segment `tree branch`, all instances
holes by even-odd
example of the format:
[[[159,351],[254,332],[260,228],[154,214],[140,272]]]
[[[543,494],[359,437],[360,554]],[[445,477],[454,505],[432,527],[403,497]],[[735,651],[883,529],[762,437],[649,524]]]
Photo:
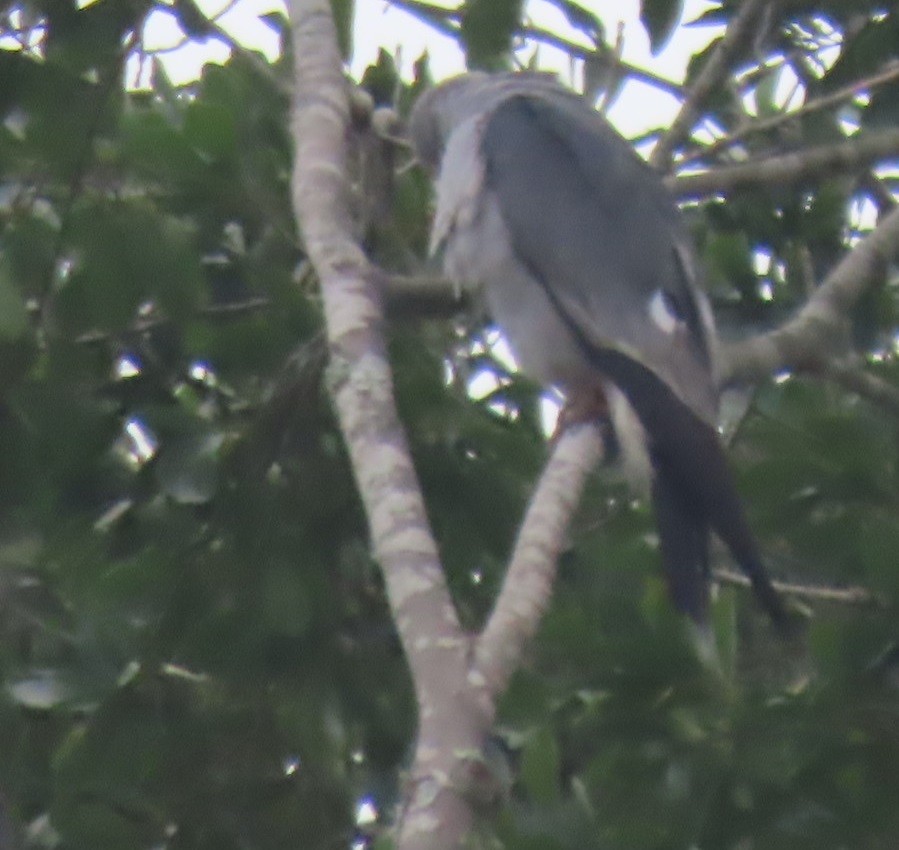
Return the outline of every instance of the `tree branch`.
[[[683,97],[684,91],[683,86],[662,76],[624,61],[611,49],[607,46],[602,50],[577,44],[543,28],[532,25],[523,25],[515,34],[524,39],[536,41],[556,48],[586,62],[595,62],[622,72],[625,76],[633,78],[660,89],[676,97]]]
[[[899,388],[880,377],[865,371],[860,367],[855,367],[837,362],[827,362],[821,369],[822,376],[847,390],[860,396],[890,412],[895,416],[899,418]]]
[[[829,349],[828,340],[832,340],[858,299],[870,286],[883,279],[887,267],[899,254],[899,206],[885,216],[873,231],[848,252],[794,317],[783,325],[767,333],[723,346],[721,350],[720,370],[723,383],[761,379],[783,369],[805,369],[818,370]]]
[[[290,0],[296,78],[293,129],[296,151],[292,188],[294,204],[305,246],[320,278],[331,357],[331,391],[369,522],[374,554],[381,567],[393,616],[410,667],[419,710],[418,740],[404,815],[398,827],[397,847],[406,850],[456,848],[473,820],[470,805],[454,782],[463,753],[479,750],[492,712],[478,701],[479,691],[468,683],[469,641],[462,631],[446,585],[405,439],[394,405],[392,382],[381,331],[382,314],[375,283],[378,276],[354,240],[346,168],[349,105],[329,0]]]
[[[559,557],[565,542],[570,519],[578,505],[587,478],[602,456],[604,448],[600,430],[592,425],[566,430],[561,436],[536,488],[518,536],[511,562],[492,613],[476,644],[474,667],[476,675],[485,682],[490,693],[496,697],[502,693],[536,631],[550,600]]]
[[[460,314],[469,306],[470,300],[465,292],[460,292],[458,286],[446,278],[436,275],[397,275],[388,276],[385,281],[385,307],[390,318],[397,319],[406,317],[425,318],[451,318]]]
[[[798,598],[812,601],[831,602],[853,605],[868,606],[883,604],[883,600],[866,588],[855,586],[841,588],[813,585],[804,585],[776,580],[772,580],[772,584],[778,592]],[[751,580],[741,573],[725,569],[717,569],[712,572],[715,579],[723,584],[728,584],[744,588],[751,588]]]
[[[306,251],[320,278],[331,358],[330,387],[369,522],[374,555],[381,566],[392,613],[410,668],[419,711],[418,739],[395,841],[398,850],[457,850],[474,821],[467,777],[493,719],[496,696],[502,692],[536,630],[549,599],[566,528],[589,473],[603,450],[599,430],[590,426],[564,433],[541,479],[521,529],[510,567],[489,621],[474,645],[462,631],[445,582],[393,398],[392,381],[382,338],[381,272],[372,267],[354,239],[346,161],[350,114],[347,85],[342,72],[329,0],[290,0],[296,75],[293,129],[296,151],[293,180],[293,199]],[[850,255],[853,267],[826,281],[796,318],[804,322],[830,321],[830,311],[855,298],[860,275],[867,282],[899,242],[894,232],[889,246],[882,231],[899,213],[894,213]],[[695,109],[705,95],[697,85],[688,99]],[[714,58],[726,67],[732,55],[720,49]],[[748,0],[737,17],[743,18],[745,7],[761,10],[760,0]],[[732,27],[725,39],[733,52],[737,35]],[[668,144],[678,143],[669,131]]]
[[[461,15],[460,10],[438,6],[418,0],[388,0],[389,4],[405,10],[419,20],[449,37],[458,39],[461,33],[460,22]]]
[[[127,327],[111,331],[90,330],[78,335],[74,340],[78,345],[94,345],[119,338],[124,334],[141,334],[172,323],[173,318],[157,313],[142,315]],[[198,318],[205,318],[212,320],[238,318],[260,311],[268,310],[272,305],[269,298],[262,296],[255,296],[242,301],[228,302],[210,305],[197,309],[194,315]]]
[[[799,107],[765,119],[751,121],[733,131],[727,135],[697,150],[687,153],[677,161],[678,167],[699,159],[704,159],[722,149],[733,146],[737,142],[751,135],[769,131],[801,117],[839,104],[858,95],[899,78],[899,63],[893,62],[880,72],[855,82],[828,95],[812,99]]]
[[[714,193],[728,193],[749,186],[768,185],[791,185],[821,175],[830,175],[836,170],[845,171],[863,167],[883,158],[899,155],[899,130],[886,130],[860,135],[839,143],[803,149],[787,154],[765,158],[737,165],[716,168],[696,173],[666,178],[666,184],[681,199],[697,198]]]
[[[731,20],[724,35],[715,50],[690,87],[686,99],[669,129],[659,140],[652,152],[649,163],[661,171],[668,171],[675,148],[687,138],[700,115],[702,107],[712,93],[730,73],[732,63],[752,35],[755,21],[771,0],[744,0]]]
[[[622,71],[625,75],[642,81],[678,97],[682,97],[684,92],[681,85],[649,70],[631,64],[623,60],[608,46],[598,47],[580,45],[547,29],[531,24],[523,24],[516,30],[515,35],[525,41],[533,41],[545,44],[584,61],[595,61]],[[416,0],[387,0],[390,4],[402,9],[450,37],[457,38],[461,37],[460,21],[461,15],[457,9],[445,8]]]

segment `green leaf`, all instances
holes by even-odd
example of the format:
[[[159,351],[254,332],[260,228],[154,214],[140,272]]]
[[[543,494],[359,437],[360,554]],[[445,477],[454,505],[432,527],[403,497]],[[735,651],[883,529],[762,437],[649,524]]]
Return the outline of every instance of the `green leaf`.
[[[183,504],[202,504],[210,501],[215,494],[218,480],[219,454],[223,439],[219,433],[188,435],[170,439],[164,443],[156,464],[156,475],[162,490],[176,502]]]
[[[194,0],[174,0],[174,9],[178,20],[185,33],[192,38],[208,36],[215,31],[212,23],[198,6]]]
[[[801,220],[802,236],[817,243],[815,247],[837,250],[842,246],[842,233],[846,222],[849,187],[843,180],[830,180],[822,183],[805,209]]]
[[[605,29],[602,22],[598,16],[590,10],[582,5],[571,0],[549,0],[550,4],[557,7],[564,15],[569,24],[587,35],[596,45],[605,41]]]
[[[307,632],[313,619],[312,601],[296,565],[277,564],[266,571],[263,577],[261,592],[261,600],[266,621],[273,630],[281,634],[296,637]]]
[[[872,75],[882,68],[889,61],[899,56],[899,18],[894,14],[889,14],[876,19],[865,22],[843,46],[839,56],[824,76],[823,86],[826,91],[831,91]]]
[[[754,93],[755,109],[759,118],[767,118],[779,114],[782,110],[775,101],[775,97],[782,75],[782,67],[775,67],[765,71],[755,88]]]
[[[520,26],[523,5],[522,0],[467,0],[462,10],[461,25],[461,34],[469,67],[495,70],[506,67],[511,49],[513,35]]]
[[[723,674],[727,683],[734,683],[737,672],[737,664],[739,642],[737,629],[736,602],[736,590],[731,587],[720,587],[711,608],[712,624],[717,652]]]
[[[871,95],[870,103],[862,111],[862,124],[869,129],[888,130],[899,126],[899,85],[894,84],[876,89]]]
[[[659,53],[667,44],[681,18],[683,11],[683,0],[641,0],[640,9],[640,19],[649,36],[651,49],[653,54]]]
[[[561,795],[560,783],[560,755],[558,743],[552,730],[548,726],[543,726],[529,737],[524,746],[521,756],[520,774],[521,780],[530,795],[541,804],[548,805],[558,801]]]
[[[234,119],[231,113],[221,106],[200,101],[192,102],[186,114],[184,125],[184,136],[193,149],[208,163],[215,163],[234,155],[236,147],[236,131]]]
[[[394,104],[397,94],[401,89],[401,81],[394,57],[381,47],[378,52],[376,62],[365,69],[361,81],[361,85],[372,97],[377,106],[389,106]]]
[[[712,283],[724,290],[732,287],[745,296],[756,299],[757,277],[752,264],[751,251],[746,235],[741,232],[715,233],[707,242],[704,258],[711,276]]]
[[[899,553],[899,522],[895,515],[884,515],[880,513],[869,512],[863,520],[859,544],[859,554],[866,581],[871,582],[895,595],[899,594],[899,572],[896,568],[897,553]]]
[[[337,34],[338,45],[344,60],[350,59],[353,52],[353,27],[355,12],[355,0],[330,0]]]
[[[29,325],[27,308],[17,287],[14,282],[8,260],[5,255],[0,255],[0,340],[8,341],[17,339],[24,335],[28,329]]]
[[[177,218],[165,215],[141,199],[127,202],[87,199],[77,205],[71,213],[67,249],[72,259],[72,272],[61,287],[58,298],[65,322],[74,330],[124,327],[135,319],[138,305],[146,301],[163,309],[174,320],[181,321],[198,300],[202,281],[199,255],[195,248],[193,228]]]

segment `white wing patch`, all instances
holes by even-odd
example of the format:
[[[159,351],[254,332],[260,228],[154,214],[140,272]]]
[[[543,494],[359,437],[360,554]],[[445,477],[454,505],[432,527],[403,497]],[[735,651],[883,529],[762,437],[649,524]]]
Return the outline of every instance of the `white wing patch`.
[[[653,321],[666,335],[672,335],[681,323],[681,319],[674,312],[669,302],[669,298],[662,289],[658,289],[653,294],[649,301],[648,308],[649,316]]]

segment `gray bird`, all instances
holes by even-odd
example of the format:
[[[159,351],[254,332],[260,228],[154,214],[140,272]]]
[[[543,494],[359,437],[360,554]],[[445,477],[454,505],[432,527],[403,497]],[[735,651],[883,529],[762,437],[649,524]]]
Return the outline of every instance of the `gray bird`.
[[[410,137],[420,162],[434,175],[437,196],[430,251],[442,254],[445,273],[460,284],[477,286],[490,316],[502,330],[522,370],[542,384],[555,387],[566,397],[566,408],[583,412],[606,404],[622,453],[648,474],[664,570],[674,606],[701,624],[708,618],[709,531],[719,535],[750,580],[758,598],[777,624],[787,625],[787,614],[765,571],[736,490],[716,430],[718,398],[714,367],[715,332],[710,308],[700,288],[693,248],[678,209],[659,177],[590,105],[547,75],[531,73],[469,73],[441,84],[418,99],[409,120]]]

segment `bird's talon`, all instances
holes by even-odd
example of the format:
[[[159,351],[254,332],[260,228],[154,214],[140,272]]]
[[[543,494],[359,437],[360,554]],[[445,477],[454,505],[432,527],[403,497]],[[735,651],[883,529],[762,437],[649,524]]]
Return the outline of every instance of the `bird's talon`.
[[[601,422],[609,419],[610,413],[608,399],[601,385],[597,385],[587,392],[580,393],[567,399],[559,415],[551,440],[555,443],[567,429],[583,424]]]

